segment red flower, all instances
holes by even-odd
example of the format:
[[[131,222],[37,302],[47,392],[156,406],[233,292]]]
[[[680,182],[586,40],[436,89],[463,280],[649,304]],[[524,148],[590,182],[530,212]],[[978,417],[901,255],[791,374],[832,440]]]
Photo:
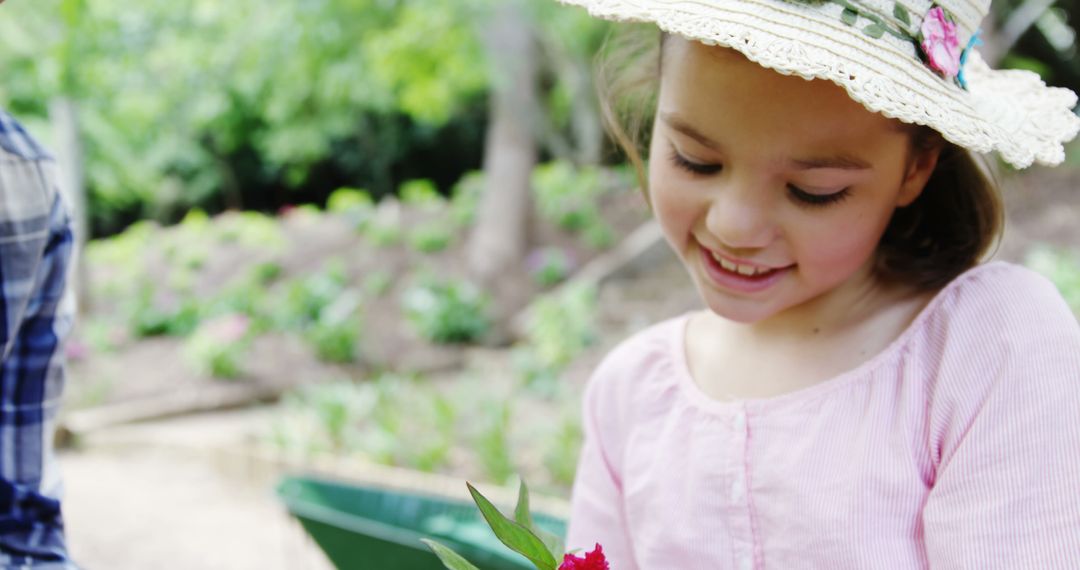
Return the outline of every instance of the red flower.
[[[578,557],[572,554],[565,554],[564,559],[558,570],[609,570],[609,566],[603,553],[601,545],[596,544],[595,549],[591,552],[586,553],[584,557]]]

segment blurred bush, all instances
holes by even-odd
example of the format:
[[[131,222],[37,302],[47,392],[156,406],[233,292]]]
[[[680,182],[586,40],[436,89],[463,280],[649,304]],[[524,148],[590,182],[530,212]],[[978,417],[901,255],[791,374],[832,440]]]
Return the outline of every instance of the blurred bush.
[[[311,0],[271,3],[249,0],[222,3],[211,0],[122,2],[118,0],[37,0],[5,3],[0,21],[0,67],[17,80],[0,84],[0,102],[46,138],[52,132],[46,123],[50,101],[61,96],[76,101],[84,140],[92,226],[95,236],[114,233],[137,219],[154,218],[171,224],[195,205],[213,213],[227,207],[275,211],[285,203],[323,202],[331,191],[342,186],[366,187],[375,198],[394,192],[401,180],[426,179],[446,191],[468,170],[479,168],[487,113],[488,68],[480,35],[490,0]],[[538,0],[532,2],[538,22],[551,25],[542,33],[552,62],[540,88],[550,109],[545,130],[572,131],[570,104],[578,98],[558,62],[587,62],[602,37],[603,24],[576,10],[555,10]]]

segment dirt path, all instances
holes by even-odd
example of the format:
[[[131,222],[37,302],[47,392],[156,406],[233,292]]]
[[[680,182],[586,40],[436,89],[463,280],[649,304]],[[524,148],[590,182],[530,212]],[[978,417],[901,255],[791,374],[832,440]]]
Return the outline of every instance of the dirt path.
[[[64,452],[60,458],[66,485],[64,508],[71,553],[88,570],[331,570],[331,565],[273,494],[274,476],[226,468],[209,455],[194,451],[184,443],[201,439],[209,446],[245,436],[258,414],[240,412],[162,422],[114,430],[95,436],[82,451]]]

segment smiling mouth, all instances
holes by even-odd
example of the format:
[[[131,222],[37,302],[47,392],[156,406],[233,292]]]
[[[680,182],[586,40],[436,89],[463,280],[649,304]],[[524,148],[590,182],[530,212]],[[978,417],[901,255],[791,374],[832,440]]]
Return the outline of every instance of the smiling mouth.
[[[752,266],[739,264],[730,261],[709,250],[709,253],[716,262],[725,270],[746,277],[752,277],[765,276],[778,271],[778,269]]]

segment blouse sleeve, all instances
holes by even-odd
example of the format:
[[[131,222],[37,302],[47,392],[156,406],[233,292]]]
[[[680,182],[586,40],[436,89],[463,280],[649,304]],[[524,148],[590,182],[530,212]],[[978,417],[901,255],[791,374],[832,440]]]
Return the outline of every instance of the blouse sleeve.
[[[940,336],[950,346],[937,371],[937,389],[930,403],[930,440],[937,464],[936,475],[922,515],[930,569],[991,569],[1036,568],[1047,570],[1080,568],[1080,326],[1055,288],[1047,280],[1013,265],[992,283],[976,284],[957,301],[966,304]]]
[[[625,434],[622,429],[625,410],[620,409],[619,401],[624,401],[625,393],[613,393],[613,383],[619,376],[620,366],[617,348],[597,369],[590,380],[584,396],[583,409],[584,444],[579,459],[572,495],[571,512],[567,540],[567,549],[592,550],[596,544],[600,544],[611,567],[621,570],[637,570],[635,561],[625,513],[620,462],[620,440]]]

